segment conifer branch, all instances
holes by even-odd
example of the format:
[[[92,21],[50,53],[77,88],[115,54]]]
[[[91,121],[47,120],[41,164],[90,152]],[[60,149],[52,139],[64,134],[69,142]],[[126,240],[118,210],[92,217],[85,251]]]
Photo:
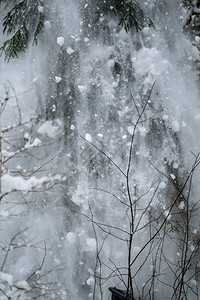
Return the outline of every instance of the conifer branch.
[[[20,52],[24,52],[28,47],[30,40],[33,39],[33,45],[35,44],[37,45],[38,36],[42,31],[44,27],[44,23],[45,17],[43,11],[39,9],[40,5],[40,0],[29,1],[25,0],[21,0],[19,3],[15,4],[13,8],[8,12],[4,18],[3,27],[3,34],[12,35],[9,39],[6,40],[0,48],[0,57],[4,52],[5,56],[5,61],[9,62],[11,58],[17,58]],[[5,2],[9,0],[0,0],[0,4]]]

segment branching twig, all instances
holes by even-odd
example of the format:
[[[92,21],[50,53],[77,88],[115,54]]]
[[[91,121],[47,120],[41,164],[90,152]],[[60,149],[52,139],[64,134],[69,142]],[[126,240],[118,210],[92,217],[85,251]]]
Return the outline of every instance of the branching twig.
[[[46,257],[47,253],[46,242],[44,241],[45,246],[44,249],[44,255],[41,263],[39,267],[40,268],[38,268],[27,278],[27,282],[28,281],[35,275],[40,271],[41,271],[42,268],[45,262]]]

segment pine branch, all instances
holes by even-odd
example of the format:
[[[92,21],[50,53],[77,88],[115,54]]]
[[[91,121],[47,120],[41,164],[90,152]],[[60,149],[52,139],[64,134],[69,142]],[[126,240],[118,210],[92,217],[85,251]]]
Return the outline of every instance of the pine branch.
[[[27,0],[23,0],[18,4],[15,5],[7,14],[4,18],[3,27],[3,34],[7,33],[7,35],[15,31],[16,27],[17,27],[24,23],[24,15],[27,3]]]
[[[38,40],[38,36],[42,31],[44,27],[44,20],[45,18],[43,14],[41,13],[40,12],[38,23],[36,29],[34,33],[33,41],[34,42],[32,43],[37,45]]]
[[[137,32],[142,29],[146,25],[154,27],[154,25],[152,21],[144,12],[136,2],[130,3],[132,2],[122,2],[119,8],[118,9],[120,13],[121,17],[119,23],[120,26],[121,24],[124,28],[126,32],[129,32],[131,28],[135,28]]]
[[[27,48],[30,36],[29,31],[25,28],[27,27],[23,27],[17,31],[13,36],[12,38],[4,42],[2,47],[0,49],[0,54],[1,56],[4,51],[5,55],[5,58],[7,62],[9,62],[11,58],[18,58],[18,54],[21,52],[25,52],[26,48]]]
[[[130,28],[135,28],[137,32],[146,26],[150,26],[154,27],[153,21],[149,18],[136,1],[120,0],[121,1],[112,0],[111,2],[103,4],[103,6],[99,11],[99,15],[97,19],[97,21],[100,17],[100,13],[111,16],[113,15],[119,19],[118,25],[123,27],[127,33],[128,32],[132,29]]]
[[[7,14],[4,18],[3,27],[3,34],[9,35],[13,34],[13,36],[4,42],[0,49],[0,55],[5,54],[5,59],[8,63],[11,58],[18,58],[19,52],[24,52],[28,47],[30,40],[33,39],[33,44],[37,44],[39,34],[41,33],[44,27],[44,21],[45,17],[43,13],[38,8],[40,5],[40,0],[35,0],[29,1],[25,0],[21,0],[19,3],[14,5],[14,6]],[[0,0],[0,4],[5,2],[9,0]]]

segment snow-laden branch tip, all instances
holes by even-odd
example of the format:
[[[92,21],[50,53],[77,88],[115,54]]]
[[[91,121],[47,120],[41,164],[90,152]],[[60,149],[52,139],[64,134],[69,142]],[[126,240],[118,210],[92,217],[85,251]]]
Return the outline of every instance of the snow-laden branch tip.
[[[20,176],[13,176],[9,174],[6,174],[2,176],[2,195],[7,194],[16,191],[23,191],[25,192],[32,191],[37,188],[38,189],[39,189],[43,187],[48,184],[54,185],[54,184],[63,182],[67,180],[68,179],[67,177],[60,174],[44,176],[40,178],[36,178],[35,175],[28,179],[26,179]]]

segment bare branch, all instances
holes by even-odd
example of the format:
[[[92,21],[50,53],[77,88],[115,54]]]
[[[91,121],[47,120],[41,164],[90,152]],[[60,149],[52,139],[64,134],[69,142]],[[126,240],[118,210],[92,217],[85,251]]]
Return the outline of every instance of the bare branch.
[[[81,138],[91,145],[96,149],[98,150],[98,152],[102,153],[113,165],[119,170],[121,174],[123,174],[124,177],[126,177],[126,175],[122,170],[111,158],[111,157],[108,156],[103,150],[99,149],[96,145],[89,141],[85,138],[82,136],[80,136]]]

